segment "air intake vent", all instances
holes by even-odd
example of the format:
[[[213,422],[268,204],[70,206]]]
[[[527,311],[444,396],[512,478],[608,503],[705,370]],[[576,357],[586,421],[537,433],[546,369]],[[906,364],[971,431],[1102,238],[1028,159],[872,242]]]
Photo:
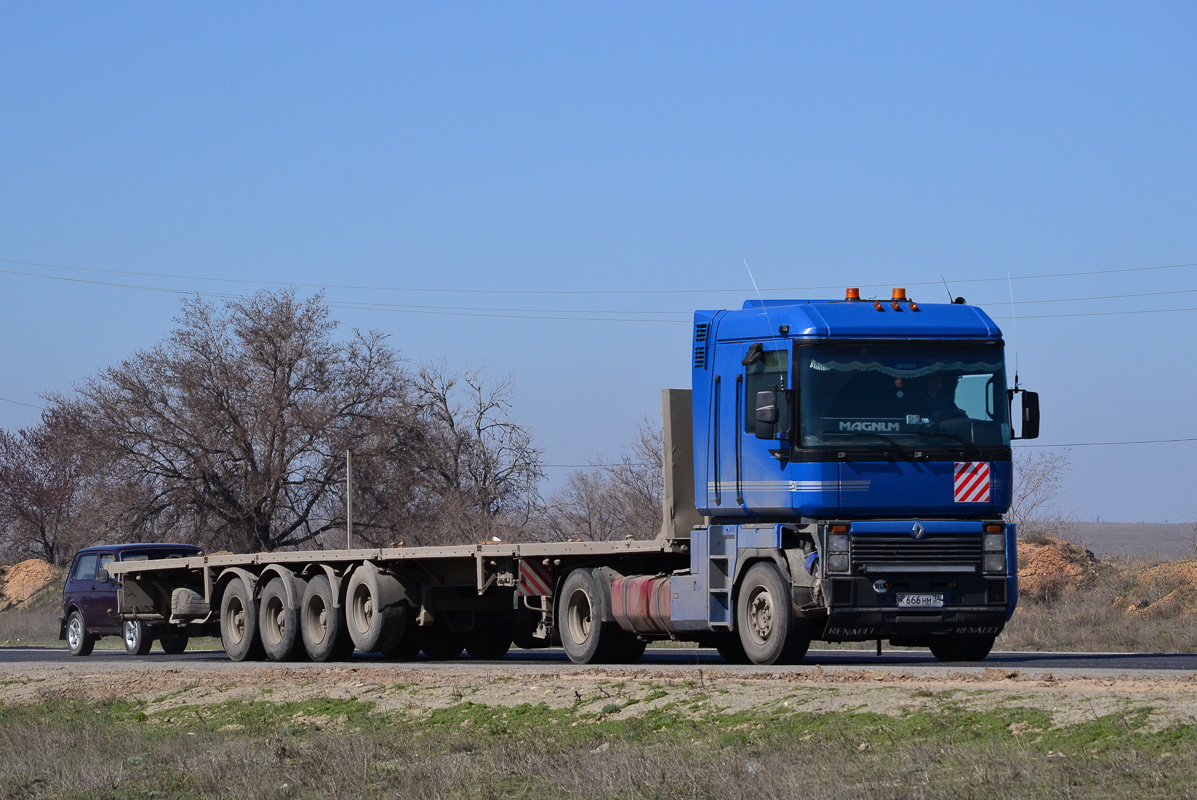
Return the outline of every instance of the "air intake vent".
[[[706,344],[708,332],[708,323],[696,324],[694,342],[694,358],[693,365],[695,369],[706,369]]]
[[[993,605],[1007,605],[1007,582],[1004,578],[1000,580],[987,580],[987,603]]]
[[[838,607],[852,605],[852,580],[833,580],[832,599],[832,605]]]
[[[920,540],[912,539],[908,534],[877,534],[854,537],[852,543],[852,564],[854,570],[869,572],[902,571],[949,572],[979,572],[982,558],[981,540],[977,535],[931,534]]]

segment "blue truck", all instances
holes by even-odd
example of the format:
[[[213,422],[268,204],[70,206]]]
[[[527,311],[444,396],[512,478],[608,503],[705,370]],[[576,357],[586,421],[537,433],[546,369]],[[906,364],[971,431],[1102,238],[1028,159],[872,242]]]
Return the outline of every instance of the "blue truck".
[[[231,659],[336,660],[361,650],[396,659],[500,658],[512,647],[561,646],[576,663],[631,663],[640,658],[648,641],[672,639],[714,647],[729,661],[784,665],[801,660],[812,641],[875,641],[929,649],[942,661],[976,661],[985,658],[1013,611],[1017,595],[1014,527],[1003,521],[1012,493],[1011,440],[1038,436],[1039,396],[1008,384],[1001,331],[981,309],[964,303],[918,304],[897,288],[889,299],[863,299],[851,288],[841,300],[747,301],[741,309],[695,312],[691,352],[692,387],[663,392],[665,511],[661,534],[651,541],[488,543],[447,547],[377,548],[184,557],[109,564],[118,581],[117,617],[178,637],[192,628],[216,627]]]

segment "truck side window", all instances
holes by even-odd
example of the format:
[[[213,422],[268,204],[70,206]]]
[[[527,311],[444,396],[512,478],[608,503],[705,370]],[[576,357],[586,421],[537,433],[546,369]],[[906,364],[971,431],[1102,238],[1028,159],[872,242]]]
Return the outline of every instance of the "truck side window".
[[[97,560],[98,556],[94,554],[81,556],[71,580],[82,581],[89,581],[95,579]]]
[[[745,433],[755,433],[755,407],[757,392],[778,389],[778,421],[776,430],[778,434],[788,434],[790,422],[790,413],[787,396],[789,364],[788,351],[782,350],[764,351],[762,358],[746,367],[743,420]]]

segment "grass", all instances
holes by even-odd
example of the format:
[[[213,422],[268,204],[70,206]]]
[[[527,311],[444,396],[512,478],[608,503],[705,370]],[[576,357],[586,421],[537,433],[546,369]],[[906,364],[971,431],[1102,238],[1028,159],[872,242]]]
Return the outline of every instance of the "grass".
[[[782,709],[737,713],[685,711],[673,704],[630,718],[534,704],[508,708],[465,703],[422,712],[377,712],[367,703],[324,699],[298,703],[234,703],[148,713],[142,703],[116,700],[101,702],[66,699],[0,710],[0,796],[87,798],[317,797],[614,798],[934,797],[955,798],[1028,797],[1197,796],[1196,730],[1186,726],[1147,730],[1147,708],[1056,727],[1044,711],[1032,709],[910,711],[896,718],[866,712],[814,714]]]

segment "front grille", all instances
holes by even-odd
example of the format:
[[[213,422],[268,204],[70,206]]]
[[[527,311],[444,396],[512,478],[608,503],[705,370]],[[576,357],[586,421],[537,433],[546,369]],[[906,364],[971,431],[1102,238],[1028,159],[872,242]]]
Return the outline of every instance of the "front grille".
[[[851,543],[851,558],[853,571],[884,573],[893,571],[958,572],[979,572],[982,559],[982,541],[980,535],[930,534],[918,540],[904,534],[874,534],[853,536]]]
[[[852,606],[852,580],[834,580],[832,588],[832,606]]]
[[[1005,605],[1007,602],[1007,582],[1004,578],[1000,580],[987,580],[987,603],[994,605]]]

